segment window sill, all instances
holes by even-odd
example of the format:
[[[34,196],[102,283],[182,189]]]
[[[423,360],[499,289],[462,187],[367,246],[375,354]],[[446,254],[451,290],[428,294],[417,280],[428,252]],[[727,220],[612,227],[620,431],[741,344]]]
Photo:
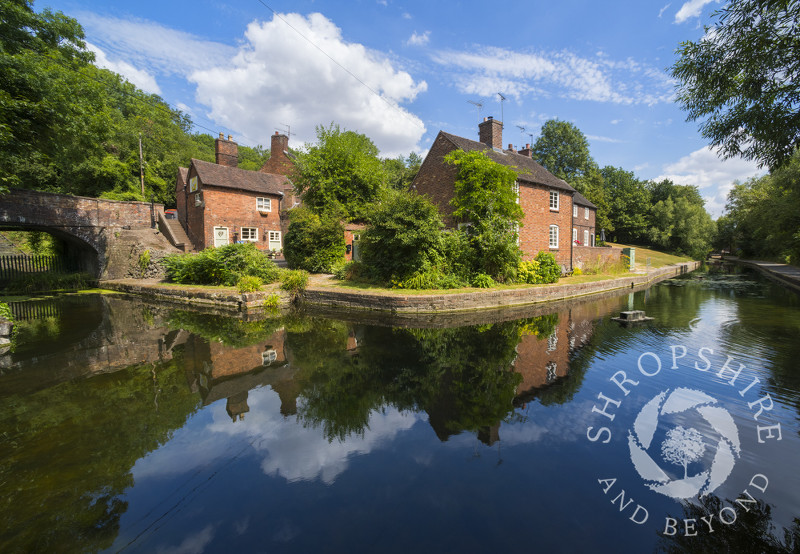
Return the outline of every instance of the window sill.
[[[552,208],[552,207],[548,210],[551,212],[559,212],[559,209],[555,208]]]

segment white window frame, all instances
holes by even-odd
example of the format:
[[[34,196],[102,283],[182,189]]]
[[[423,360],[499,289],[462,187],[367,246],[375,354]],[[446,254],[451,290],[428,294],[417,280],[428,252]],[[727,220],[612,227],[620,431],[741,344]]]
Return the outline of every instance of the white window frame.
[[[550,211],[559,211],[560,201],[560,196],[559,192],[554,190],[550,190]]]
[[[262,365],[267,366],[269,365],[277,359],[277,352],[272,348],[268,346],[268,349],[262,352]]]
[[[549,225],[549,249],[558,249],[559,237],[559,229],[558,225]]]
[[[256,207],[257,211],[262,212],[271,212],[271,198],[263,197],[256,197]]]
[[[573,228],[573,233],[572,238],[574,244],[578,239],[578,232],[577,228]]]
[[[578,217],[578,207],[577,205],[573,205],[573,217],[576,218]]]
[[[589,219],[590,209],[587,207],[585,207],[584,218],[586,220],[588,220]]]
[[[282,250],[282,242],[281,231],[268,230],[268,245],[270,250]],[[273,249],[273,243],[278,243],[278,247]]]
[[[589,232],[588,230],[584,230],[583,236],[584,236],[583,244],[586,246],[589,246]]]
[[[241,227],[240,240],[243,241],[253,242],[257,242],[258,238],[258,227]],[[246,232],[248,235],[248,237],[245,237]]]
[[[520,189],[519,182],[515,181],[513,185],[513,191],[515,195],[517,204],[520,204]]]
[[[194,202],[195,207],[199,207],[202,206],[202,197],[201,193],[195,193],[195,204]]]

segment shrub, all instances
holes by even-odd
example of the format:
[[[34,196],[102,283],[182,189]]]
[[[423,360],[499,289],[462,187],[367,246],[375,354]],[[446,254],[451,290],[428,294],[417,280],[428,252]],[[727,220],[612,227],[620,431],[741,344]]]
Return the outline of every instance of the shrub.
[[[386,281],[392,279],[403,281],[438,264],[442,260],[440,255],[442,221],[438,209],[426,197],[413,193],[402,191],[391,191],[382,202],[373,209],[370,226],[362,235],[362,262],[367,265],[377,278]]]
[[[280,307],[280,298],[278,294],[272,293],[264,300],[263,305],[264,309],[274,310]]]
[[[478,288],[488,288],[492,287],[495,283],[493,279],[488,275],[483,273],[479,273],[473,277],[471,285]]]
[[[244,275],[239,278],[236,286],[237,286],[239,292],[243,294],[248,293],[259,291],[264,282],[259,277],[251,275]]]
[[[573,270],[573,275],[575,276],[579,276],[583,274],[583,273],[582,269],[578,267],[574,267]]]
[[[150,250],[144,250],[139,256],[138,260],[138,264],[140,271],[142,277],[144,277],[148,268],[150,264],[151,259]]]
[[[225,245],[219,248],[209,248],[198,253],[188,253],[169,256],[164,259],[167,278],[176,283],[235,286],[243,275],[247,275],[259,277],[265,283],[275,282],[278,277],[278,269],[274,262],[270,260],[267,253],[259,251],[254,244],[250,243]]]
[[[552,253],[543,251],[538,253],[535,259],[539,264],[538,273],[541,277],[541,283],[554,283],[558,281],[561,275],[561,269],[554,256]]]
[[[332,215],[317,215],[307,208],[296,208],[290,211],[290,222],[284,245],[284,255],[289,266],[294,269],[300,269],[315,273],[332,273],[337,265],[344,261],[345,246],[344,235],[344,228],[340,220]]]
[[[538,284],[543,282],[539,271],[540,265],[537,260],[530,260],[528,261],[523,261],[519,263],[517,273],[517,282],[529,284]]]
[[[8,304],[4,303],[5,302],[0,302],[0,319],[4,319],[13,322],[14,320],[13,314]]]
[[[284,270],[280,276],[280,288],[290,293],[291,297],[296,297],[307,287],[309,275],[305,270]]]

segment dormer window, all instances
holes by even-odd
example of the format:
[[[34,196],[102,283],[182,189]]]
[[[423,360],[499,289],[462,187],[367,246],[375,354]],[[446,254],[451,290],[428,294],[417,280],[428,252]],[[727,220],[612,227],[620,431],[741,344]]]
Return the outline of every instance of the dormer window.
[[[559,194],[557,191],[551,190],[549,194],[550,194],[550,211],[559,211]]]
[[[271,211],[271,199],[269,198],[258,197],[256,199],[257,207],[257,211],[266,213]]]

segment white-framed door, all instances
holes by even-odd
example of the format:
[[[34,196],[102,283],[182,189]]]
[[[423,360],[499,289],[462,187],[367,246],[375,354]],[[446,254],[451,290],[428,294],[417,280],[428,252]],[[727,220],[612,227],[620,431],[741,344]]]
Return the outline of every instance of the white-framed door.
[[[214,239],[214,247],[220,247],[229,244],[229,231],[227,227],[214,227],[213,231]]]
[[[268,241],[270,250],[282,250],[281,233],[280,231],[268,231]]]

